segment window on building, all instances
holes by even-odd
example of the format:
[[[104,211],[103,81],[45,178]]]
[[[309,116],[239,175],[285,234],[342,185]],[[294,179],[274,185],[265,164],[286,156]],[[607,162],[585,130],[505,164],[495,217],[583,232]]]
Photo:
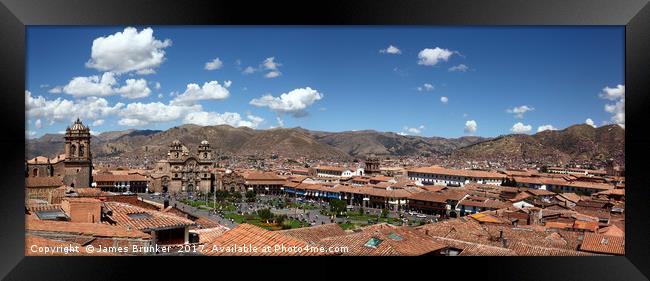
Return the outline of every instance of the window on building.
[[[38,175],[38,169],[36,168],[34,168],[32,173],[33,175],[33,177],[37,177]]]
[[[84,156],[84,149],[85,149],[84,145],[80,145],[79,148],[79,156],[82,157]]]
[[[70,150],[71,150],[70,154],[73,156],[76,156],[76,147],[73,143],[73,145],[71,145]]]

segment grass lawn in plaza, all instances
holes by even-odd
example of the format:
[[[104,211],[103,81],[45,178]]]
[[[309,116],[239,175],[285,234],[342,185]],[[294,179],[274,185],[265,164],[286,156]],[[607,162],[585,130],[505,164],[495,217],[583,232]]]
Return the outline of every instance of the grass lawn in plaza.
[[[272,220],[268,223],[260,218],[257,214],[251,214],[243,215],[232,212],[224,213],[224,218],[234,220],[235,223],[240,224],[245,223],[255,225],[264,228],[268,230],[278,230],[282,229],[282,225],[277,224],[272,222]],[[309,226],[309,224],[298,221],[300,220],[290,219],[285,219],[284,224],[290,227],[291,229]]]

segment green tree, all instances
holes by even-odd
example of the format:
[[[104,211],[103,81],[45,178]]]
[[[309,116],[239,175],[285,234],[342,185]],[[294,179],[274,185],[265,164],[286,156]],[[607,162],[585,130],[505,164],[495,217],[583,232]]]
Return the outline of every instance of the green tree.
[[[541,173],[548,173],[548,166],[545,165],[541,167],[540,170]]]
[[[285,215],[279,215],[281,216],[276,216],[275,219],[275,223],[279,225],[283,225],[286,220],[287,220],[287,216]]]
[[[329,201],[330,208],[330,212],[331,211],[337,215],[340,215],[346,211],[346,202],[338,199],[333,199]]]
[[[256,197],[256,193],[253,191],[247,191],[245,194],[245,195],[247,202],[255,202]]]
[[[232,197],[235,202],[240,202],[242,197],[242,194],[238,192],[234,192],[233,194],[232,192]]]
[[[381,217],[383,218],[387,218],[389,213],[388,209],[384,208],[383,210],[382,208]]]
[[[360,207],[359,212],[362,217],[365,213],[364,210],[364,208],[363,207]]]
[[[273,214],[269,208],[265,208],[257,211],[257,215],[263,220],[267,222],[265,223],[269,223],[269,220],[273,219],[274,215]]]

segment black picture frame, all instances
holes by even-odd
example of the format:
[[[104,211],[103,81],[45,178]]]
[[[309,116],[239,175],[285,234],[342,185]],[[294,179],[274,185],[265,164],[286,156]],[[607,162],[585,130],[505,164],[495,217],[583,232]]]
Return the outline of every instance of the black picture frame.
[[[418,261],[414,273],[421,272],[436,277],[443,273],[461,274],[460,279],[475,275],[484,279],[549,280],[646,280],[650,273],[648,214],[647,208],[650,179],[646,176],[650,151],[650,137],[646,133],[648,121],[650,57],[650,6],[646,0],[607,1],[601,0],[553,0],[427,1],[419,0],[397,1],[380,0],[276,1],[215,1],[127,0],[111,1],[89,0],[0,0],[0,80],[1,106],[0,115],[3,125],[0,141],[4,163],[0,185],[0,249],[2,253],[0,275],[13,280],[51,279],[84,280],[113,279],[139,269],[143,263],[152,271],[145,276],[183,274],[185,270],[204,271],[189,265],[197,262],[196,258],[153,258],[63,257],[24,257],[24,152],[17,148],[25,146],[25,111],[24,105],[25,77],[25,28],[29,25],[312,25],[550,25],[625,25],[626,142],[625,146],[627,194],[625,257],[543,257],[491,258],[456,260],[452,258]],[[311,272],[317,263],[327,262],[327,271],[347,269],[339,261],[295,259],[275,261],[274,268],[288,264],[290,269]],[[254,264],[259,267],[268,261],[230,260],[219,259],[216,263],[230,269],[231,265]],[[373,272],[360,271],[356,274],[384,274],[387,269],[375,264]],[[245,274],[259,274],[265,271],[235,269]],[[413,264],[412,258],[406,262],[391,260],[391,264]],[[461,264],[461,270],[452,270],[451,264]],[[374,259],[372,263],[384,263]]]

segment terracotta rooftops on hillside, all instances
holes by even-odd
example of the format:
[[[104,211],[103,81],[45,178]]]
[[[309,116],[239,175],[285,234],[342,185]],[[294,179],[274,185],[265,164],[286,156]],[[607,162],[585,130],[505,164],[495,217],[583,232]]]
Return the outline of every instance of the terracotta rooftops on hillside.
[[[304,247],[309,246],[307,242],[295,238],[289,235],[276,231],[269,231],[254,225],[246,224],[240,224],[216,238],[215,240],[205,245],[203,249],[203,254],[211,256],[299,256],[328,255],[319,251],[305,251]],[[263,247],[271,246],[271,251],[263,251]],[[285,248],[276,248],[276,246]]]
[[[617,255],[625,255],[625,244],[624,237],[612,236],[605,235],[593,233],[585,233],[582,243],[580,246],[580,250],[589,252],[606,254]]]
[[[343,172],[347,170],[352,170],[344,167],[334,166],[328,166],[322,165],[324,166],[317,166],[316,169],[319,170],[330,171]]]
[[[379,224],[364,228],[361,231],[346,235],[332,237],[321,240],[322,245],[334,247],[347,247],[348,251],[341,254],[352,256],[364,255],[393,256],[416,256],[432,254],[439,250],[443,249],[445,246],[430,239],[426,235],[408,227],[398,227],[385,224]]]
[[[598,254],[591,253],[572,250],[556,248],[542,247],[521,242],[519,243],[515,243],[511,246],[509,248],[515,252],[519,256],[597,256]]]
[[[97,223],[84,223],[60,221],[51,221],[41,220],[34,218],[28,218],[26,221],[26,231],[35,233],[42,232],[48,232],[65,233],[75,235],[80,235],[98,237],[136,238],[147,239],[151,239],[150,235],[135,229],[128,229],[124,227]]]
[[[148,181],[147,177],[137,174],[103,174],[101,173],[93,176],[93,180],[96,182],[103,182],[124,181]]]
[[[175,215],[149,209],[139,207],[124,203],[116,202],[103,202],[112,212],[110,218],[114,221],[116,225],[139,230],[146,231],[182,227],[194,225],[195,223],[191,220]]]
[[[190,233],[194,233],[198,235],[199,237],[199,243],[205,244],[206,243],[210,243],[214,241],[214,240],[230,230],[230,229],[224,226],[218,226],[216,227],[200,229],[196,229],[190,230]]]
[[[430,166],[432,167],[427,167],[413,168],[406,171],[410,172],[432,174],[467,177],[476,178],[481,178],[499,179],[507,177],[503,174],[493,172],[477,170],[457,169],[451,169],[445,168],[438,166]]]
[[[600,234],[609,236],[624,237],[625,235],[624,231],[620,228],[615,225],[611,225],[603,228],[598,229],[597,233]]]
[[[552,233],[545,230],[543,226],[514,226],[506,224],[481,224],[470,218],[462,217],[424,225],[416,228],[428,235],[442,237],[487,245],[503,247],[504,242],[507,246],[519,242],[527,243],[545,247],[566,249],[573,250],[577,249],[579,242],[578,238],[581,234],[576,232],[556,230],[556,236],[551,236]]]
[[[488,245],[460,240],[443,237],[435,236],[430,238],[435,242],[442,244],[449,248],[461,250],[461,252],[457,255],[462,256],[516,256],[516,253],[512,250],[505,248],[496,246]]]
[[[409,199],[413,200],[429,202],[443,203],[447,203],[446,202],[448,198],[442,194],[441,193],[424,191],[426,192],[421,192],[412,194],[409,198]]]
[[[338,236],[347,234],[339,225],[335,223],[319,225],[316,226],[308,227],[277,231],[284,234],[309,243],[316,243],[321,240],[326,238]]]

